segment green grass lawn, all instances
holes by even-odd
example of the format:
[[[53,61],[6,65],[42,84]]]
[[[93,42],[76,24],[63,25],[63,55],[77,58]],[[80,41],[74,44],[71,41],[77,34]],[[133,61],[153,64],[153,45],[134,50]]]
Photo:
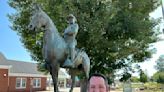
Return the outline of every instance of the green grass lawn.
[[[161,89],[164,85],[153,82],[149,82],[144,84],[142,83],[132,83],[132,85],[131,85],[134,90],[138,89],[137,90],[137,91],[134,92],[159,92],[164,92],[164,89],[163,87],[163,91],[162,90],[162,89]],[[122,90],[123,89],[123,85],[125,84],[120,85],[120,86],[117,90]],[[142,89],[144,90],[139,90]],[[116,92],[117,92],[118,91],[116,91]]]

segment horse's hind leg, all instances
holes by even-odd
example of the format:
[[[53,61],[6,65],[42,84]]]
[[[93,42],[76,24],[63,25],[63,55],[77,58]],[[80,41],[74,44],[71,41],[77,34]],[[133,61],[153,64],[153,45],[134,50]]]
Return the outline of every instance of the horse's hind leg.
[[[76,75],[72,74],[71,75],[72,82],[71,87],[69,92],[73,92],[73,88],[75,85],[75,76]]]
[[[52,71],[50,61],[49,61],[46,59],[45,61],[44,68],[48,70],[52,76]]]
[[[59,92],[58,87],[58,76],[59,66],[57,65],[51,65],[52,71],[51,69],[52,76],[54,87],[54,92]]]

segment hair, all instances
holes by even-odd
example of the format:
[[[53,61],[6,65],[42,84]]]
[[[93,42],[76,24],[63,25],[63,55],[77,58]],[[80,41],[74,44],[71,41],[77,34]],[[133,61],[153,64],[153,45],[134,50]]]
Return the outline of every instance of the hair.
[[[105,75],[98,73],[94,73],[90,75],[88,79],[88,83],[90,84],[90,79],[93,77],[100,77],[104,79],[107,91],[108,91],[108,81]],[[89,88],[89,85],[88,86]]]

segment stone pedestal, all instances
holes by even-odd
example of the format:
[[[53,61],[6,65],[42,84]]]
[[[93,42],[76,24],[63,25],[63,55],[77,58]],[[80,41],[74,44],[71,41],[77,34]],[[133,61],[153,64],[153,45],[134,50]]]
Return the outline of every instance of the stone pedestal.
[[[128,82],[124,82],[123,87],[123,92],[132,92],[132,86],[130,81],[126,81]]]

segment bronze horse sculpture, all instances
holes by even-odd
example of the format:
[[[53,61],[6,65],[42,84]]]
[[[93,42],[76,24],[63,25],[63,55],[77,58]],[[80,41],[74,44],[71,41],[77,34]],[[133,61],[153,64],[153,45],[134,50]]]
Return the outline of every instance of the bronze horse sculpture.
[[[66,44],[62,36],[61,37],[56,27],[53,22],[47,14],[37,5],[35,5],[34,8],[35,12],[33,13],[29,24],[28,27],[31,30],[35,30],[36,28],[40,28],[44,27],[43,42],[43,46],[42,50],[43,54],[43,57],[48,65],[49,69],[48,69],[52,77],[53,82],[54,86],[54,92],[59,92],[58,87],[58,72],[60,67],[63,67],[63,65],[66,59],[68,54],[68,50],[67,49]],[[81,72],[85,73],[86,78],[90,77],[89,76],[90,66],[90,60],[88,56],[85,51],[77,49],[76,48],[75,55],[76,55],[75,62],[75,68],[68,68],[71,75],[72,81],[72,83],[70,91],[71,92],[73,91],[74,81],[75,83],[75,77],[77,74],[77,72]],[[80,69],[77,67],[82,66],[82,68]]]

